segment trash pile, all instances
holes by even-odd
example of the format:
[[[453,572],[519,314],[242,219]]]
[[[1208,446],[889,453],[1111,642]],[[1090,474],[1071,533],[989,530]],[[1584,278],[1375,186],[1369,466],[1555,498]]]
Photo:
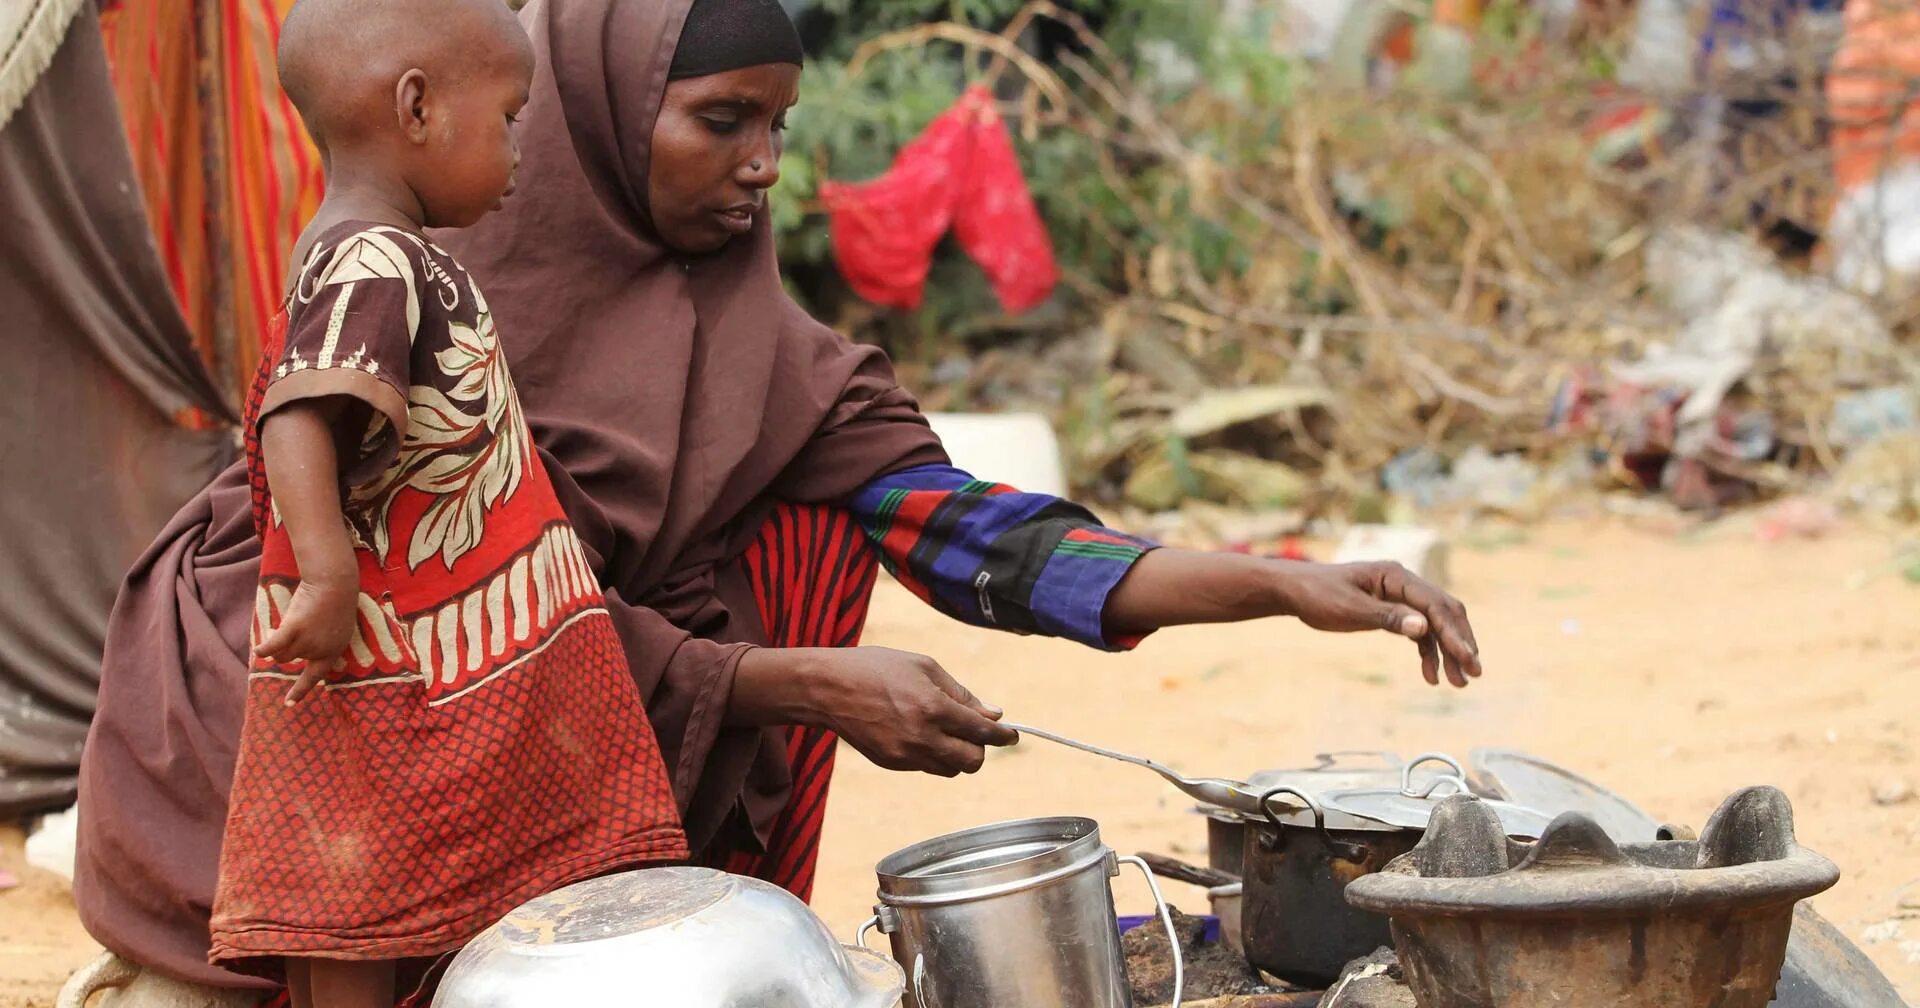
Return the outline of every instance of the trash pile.
[[[1920,152],[1900,123],[1913,97],[1883,79],[1920,80],[1920,34],[1888,34],[1905,14],[1858,2],[1843,23],[1832,3],[1785,4],[1779,18],[1752,18],[1716,0],[1706,27],[1678,0],[1622,5],[1530,4],[1517,20],[1471,4],[1329,4],[1324,11],[1280,0],[1224,4],[1199,47],[1132,39],[1124,15],[1157,0],[1115,5],[1100,28],[1044,0],[992,25],[930,24],[869,37],[808,96],[835,109],[833,136],[796,125],[786,189],[811,211],[834,179],[867,177],[853,141],[916,133],[915,117],[875,99],[905,89],[934,113],[958,96],[922,97],[949,56],[966,87],[995,96],[1060,261],[1061,293],[1020,317],[956,305],[982,278],[933,264],[923,310],[903,317],[816,281],[805,294],[851,333],[888,344],[930,409],[1043,411],[1061,431],[1071,479],[1083,496],[1156,514],[1195,505],[1378,522],[1392,509],[1465,510],[1530,520],[1569,495],[1611,491],[1659,497],[1686,511],[1708,511],[1821,489],[1837,504],[1891,522],[1920,522],[1920,372],[1913,350],[1920,226],[1907,203]],[[822,218],[798,214],[783,226],[796,237]],[[1036,24],[1068,41],[1034,49]],[[1868,165],[1850,143],[1878,151]]]

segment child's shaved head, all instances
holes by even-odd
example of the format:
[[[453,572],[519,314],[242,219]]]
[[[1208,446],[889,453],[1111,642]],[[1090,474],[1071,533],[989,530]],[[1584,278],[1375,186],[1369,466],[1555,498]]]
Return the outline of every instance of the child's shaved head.
[[[409,69],[419,69],[436,85],[456,85],[471,75],[524,72],[534,62],[530,42],[503,0],[297,0],[283,23],[278,52],[279,80],[316,142],[324,149],[392,123],[396,83]]]

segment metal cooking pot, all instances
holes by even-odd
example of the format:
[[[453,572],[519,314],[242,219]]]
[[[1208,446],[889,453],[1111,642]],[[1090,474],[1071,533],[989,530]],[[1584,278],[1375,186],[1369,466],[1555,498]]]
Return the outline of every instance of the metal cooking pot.
[[[556,1005],[656,1004],[690,1008],[898,1008],[905,981],[898,966],[880,954],[839,945],[824,926],[797,898],[770,883],[702,868],[670,867],[627,872],[575,884],[525,903],[464,948],[451,963],[433,1002],[434,1008],[549,1008]]]
[[[1343,751],[1316,755],[1314,766],[1289,769],[1262,770],[1249,776],[1246,785],[1261,795],[1279,787],[1287,787],[1313,794],[1339,789],[1398,785],[1407,762],[1395,753],[1381,751]],[[1249,824],[1265,821],[1262,815],[1247,815],[1219,806],[1202,804],[1198,809],[1207,819],[1209,866],[1238,876],[1243,875],[1242,858]],[[1431,780],[1431,774],[1423,774],[1420,779]]]
[[[1249,824],[1244,832],[1241,936],[1248,962],[1272,976],[1317,989],[1336,982],[1347,963],[1393,943],[1386,917],[1349,906],[1344,896],[1347,884],[1380,869],[1418,844],[1420,832],[1347,816],[1330,816],[1313,797],[1291,788],[1278,788],[1272,794],[1287,794],[1307,806],[1305,813],[1280,814],[1270,810],[1265,823]]]
[[[1169,911],[1144,860],[1120,856],[1102,843],[1095,821],[1074,816],[1023,820],[979,827],[925,841],[892,854],[878,863],[879,906],[860,930],[860,942],[873,927],[889,936],[895,961],[907,972],[909,1006],[926,1008],[1132,1008],[1110,884],[1122,861],[1137,865],[1146,876],[1175,955],[1174,1007],[1180,1005],[1183,966]]]
[[[1363,780],[1381,781],[1383,768],[1375,764],[1319,775],[1318,779],[1348,785],[1314,793],[1298,786],[1275,785],[1261,796],[1263,819],[1246,828],[1241,855],[1243,888],[1242,939],[1249,962],[1272,975],[1311,987],[1335,983],[1346,964],[1392,942],[1386,918],[1351,906],[1344,896],[1348,883],[1383,869],[1387,863],[1415,847],[1440,797],[1469,790],[1459,764],[1443,754],[1424,754],[1390,771],[1393,782],[1385,786],[1350,786]],[[1537,836],[1548,818],[1511,803],[1488,801],[1512,834]],[[1420,774],[1418,769],[1429,763],[1443,764],[1453,772]],[[1283,796],[1301,807],[1282,812],[1278,807]],[[1296,779],[1316,772],[1293,773]]]

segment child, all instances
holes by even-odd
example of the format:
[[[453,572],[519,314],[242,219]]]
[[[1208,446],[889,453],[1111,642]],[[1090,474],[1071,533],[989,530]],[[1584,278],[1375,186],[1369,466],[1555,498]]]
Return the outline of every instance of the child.
[[[283,966],[295,1006],[387,1008],[395,999],[395,962],[451,952],[524,900],[575,880],[641,862],[684,859],[687,849],[663,763],[595,578],[537,457],[484,297],[461,265],[423,236],[422,228],[470,226],[510,193],[518,156],[509,123],[527,99],[533,64],[530,42],[501,0],[299,0],[282,29],[280,77],[329,168],[327,196],[297,245],[287,299],[272,324],[247,411],[249,466],[264,553],[253,621],[254,659],[213,916],[212,962],[271,975]]]

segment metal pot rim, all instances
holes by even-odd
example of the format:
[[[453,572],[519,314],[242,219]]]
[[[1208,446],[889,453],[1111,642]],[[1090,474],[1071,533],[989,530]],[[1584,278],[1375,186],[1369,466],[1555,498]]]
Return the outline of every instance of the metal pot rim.
[[[990,896],[1042,884],[1105,859],[1109,852],[1100,838],[1098,823],[1086,817],[1062,816],[1019,819],[969,828],[922,841],[888,855],[876,867],[881,902],[897,905],[955,902]],[[992,848],[1054,841],[1053,846],[1014,858],[953,871],[924,874],[927,867]]]

